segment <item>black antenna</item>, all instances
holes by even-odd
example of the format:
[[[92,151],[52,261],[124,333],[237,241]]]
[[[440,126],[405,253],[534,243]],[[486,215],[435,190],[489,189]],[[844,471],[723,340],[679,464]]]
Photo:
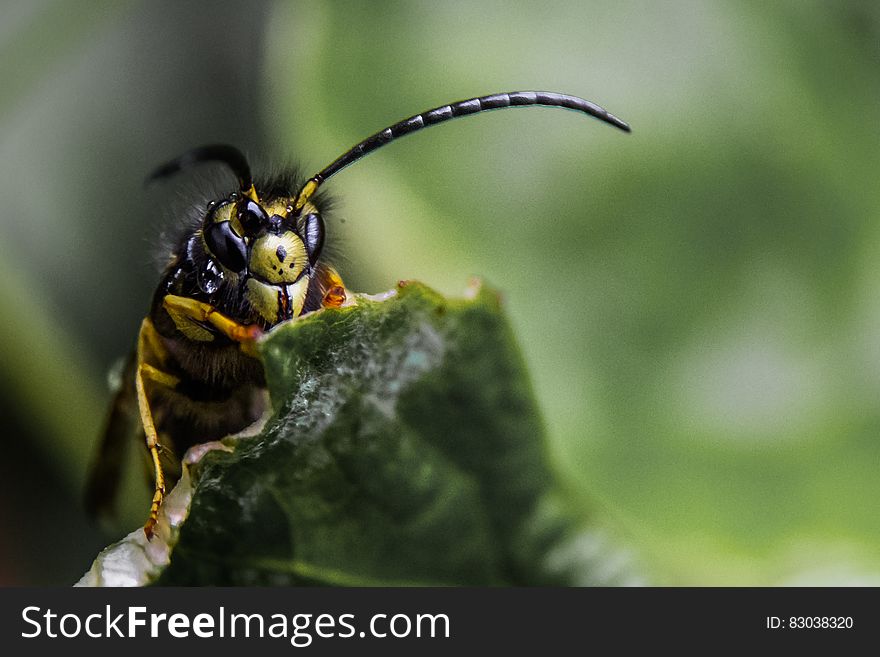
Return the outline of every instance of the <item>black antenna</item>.
[[[249,165],[246,158],[239,150],[232,146],[223,144],[214,144],[195,148],[172,160],[160,166],[149,176],[148,181],[171,176],[183,170],[205,162],[218,162],[226,165],[238,179],[241,192],[257,201]]]
[[[346,152],[305,183],[298,193],[292,209],[297,212],[324,181],[371,152],[403,136],[452,119],[486,111],[511,107],[534,106],[559,107],[581,112],[605,122],[626,132],[630,132],[630,126],[601,107],[585,99],[560,93],[541,91],[520,91],[484,96],[456,102],[426,111],[403,120],[369,137]]]

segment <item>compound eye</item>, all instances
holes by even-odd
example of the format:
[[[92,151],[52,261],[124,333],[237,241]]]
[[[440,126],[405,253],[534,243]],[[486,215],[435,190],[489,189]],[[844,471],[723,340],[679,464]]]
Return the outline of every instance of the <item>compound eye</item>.
[[[234,232],[228,220],[210,224],[204,231],[205,242],[212,255],[216,257],[223,266],[232,271],[241,272],[246,268],[246,247],[243,239]]]
[[[249,200],[239,210],[238,217],[242,227],[247,234],[251,234],[268,225],[268,216],[262,207],[256,202]]]
[[[320,255],[323,247],[324,241],[325,229],[323,219],[319,214],[314,213],[310,213],[299,220],[297,229],[306,246],[310,261],[313,265]]]

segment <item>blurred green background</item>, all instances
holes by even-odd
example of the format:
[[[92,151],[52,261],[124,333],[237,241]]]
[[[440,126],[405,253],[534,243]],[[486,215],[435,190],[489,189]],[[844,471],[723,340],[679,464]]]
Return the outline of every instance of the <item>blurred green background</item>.
[[[573,502],[599,510],[622,542],[636,551],[651,583],[676,585],[880,584],[880,291],[880,5],[872,1],[802,2],[334,3],[3,2],[0,32],[0,181],[3,203],[0,249],[0,415],[2,422],[0,584],[69,584],[78,579],[100,547],[141,523],[147,497],[139,471],[129,480],[126,510],[118,525],[102,532],[85,518],[80,503],[84,474],[108,404],[107,371],[130,349],[158,277],[154,254],[158,234],[169,222],[168,197],[185,196],[186,187],[143,188],[143,176],[156,164],[202,142],[236,143],[257,162],[296,161],[315,172],[352,144],[398,119],[445,102],[504,90],[545,89],[583,95],[632,123],[632,136],[567,112],[527,108],[463,120],[401,140],[328,183],[340,202],[332,230],[342,256],[338,267],[352,289],[378,293],[404,278],[417,278],[447,293],[460,293],[473,274],[502,289],[543,408],[554,460]]]

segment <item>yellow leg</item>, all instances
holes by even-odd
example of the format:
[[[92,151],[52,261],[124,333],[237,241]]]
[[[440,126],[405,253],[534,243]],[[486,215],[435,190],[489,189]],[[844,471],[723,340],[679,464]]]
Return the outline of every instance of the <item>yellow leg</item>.
[[[190,298],[173,295],[166,295],[163,300],[163,304],[172,316],[184,317],[199,323],[208,323],[232,341],[240,343],[253,342],[263,334],[262,329],[256,325],[243,325],[227,317],[208,304]]]
[[[142,324],[138,341],[135,383],[139,410],[146,437],[146,443],[153,465],[155,480],[155,489],[148,519],[143,529],[148,539],[152,536],[165,494],[165,478],[160,459],[160,445],[147,394],[145,382],[149,381],[170,388],[176,387],[179,382],[178,378],[152,365],[148,360],[162,364],[167,360],[167,352],[148,317]],[[167,295],[163,300],[164,306],[180,331],[189,338],[196,341],[211,341],[214,336],[204,325],[209,325],[231,340],[241,345],[242,351],[256,358],[256,340],[264,333],[258,325],[243,325],[225,316],[209,304],[181,296]]]
[[[141,363],[141,370],[147,379],[169,388],[174,388],[180,383],[180,379],[177,377],[152,366],[147,363]]]
[[[150,355],[154,358],[156,363],[161,367],[164,366],[168,358],[168,353],[166,348],[162,342],[160,337],[150,321],[149,329],[144,332],[144,337],[146,341],[146,346],[149,350]]]
[[[159,456],[160,445],[145,387],[145,379],[167,387],[175,387],[179,382],[178,378],[154,367],[145,361],[149,350],[156,344],[160,344],[150,320],[145,318],[140,331],[137,352],[137,368],[135,382],[139,410],[146,437],[146,443],[154,468],[155,488],[148,519],[144,526],[144,532],[149,540],[152,536],[158,517],[158,513],[165,495],[165,479]]]

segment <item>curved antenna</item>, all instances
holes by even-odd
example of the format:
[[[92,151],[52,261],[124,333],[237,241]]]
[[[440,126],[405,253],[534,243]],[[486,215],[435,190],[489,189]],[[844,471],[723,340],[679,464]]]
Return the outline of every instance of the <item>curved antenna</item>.
[[[253,200],[258,202],[256,191],[254,187],[250,168],[246,158],[239,150],[232,146],[224,144],[214,144],[200,147],[191,150],[159,167],[149,176],[147,180],[153,180],[170,176],[204,162],[218,162],[226,165],[238,179],[240,191]]]
[[[581,112],[598,119],[626,132],[630,132],[630,126],[598,105],[579,97],[554,92],[538,91],[520,91],[483,96],[461,101],[435,108],[407,118],[369,137],[346,152],[306,182],[299,191],[291,211],[298,212],[324,181],[366,155],[398,138],[455,118],[487,111],[512,107],[535,106],[558,107]]]

